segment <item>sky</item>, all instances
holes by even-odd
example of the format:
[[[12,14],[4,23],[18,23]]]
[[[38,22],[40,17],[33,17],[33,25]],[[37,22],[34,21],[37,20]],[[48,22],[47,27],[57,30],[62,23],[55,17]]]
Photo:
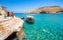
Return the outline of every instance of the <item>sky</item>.
[[[20,12],[18,13],[24,12],[28,10],[32,10],[38,8],[46,6],[59,6],[63,7],[63,0],[0,0],[0,6],[5,6],[8,11],[13,11],[17,13]]]

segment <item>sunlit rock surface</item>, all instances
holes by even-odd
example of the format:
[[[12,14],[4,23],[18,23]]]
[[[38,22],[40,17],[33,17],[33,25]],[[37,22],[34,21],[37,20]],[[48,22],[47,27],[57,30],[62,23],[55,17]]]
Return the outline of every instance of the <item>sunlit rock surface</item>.
[[[24,13],[57,13],[57,12],[62,10],[63,9],[59,6],[45,6],[47,7],[42,7],[34,10],[30,10]]]
[[[12,11],[11,15],[10,13],[9,15],[11,16],[8,16],[8,11],[4,8],[6,7],[0,6],[0,40],[4,40],[5,39],[9,36],[14,32],[17,32],[18,34],[18,35],[16,33],[17,37],[19,35],[21,34],[21,31],[20,30],[22,29],[24,21],[23,20],[19,18],[14,16]],[[20,31],[20,34],[19,33]]]

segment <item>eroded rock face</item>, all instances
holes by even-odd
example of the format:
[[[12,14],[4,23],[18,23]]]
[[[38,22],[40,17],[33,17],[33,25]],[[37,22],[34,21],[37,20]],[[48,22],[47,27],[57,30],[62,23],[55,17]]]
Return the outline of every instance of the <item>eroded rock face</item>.
[[[6,7],[0,6],[0,12],[1,16],[3,16],[7,15],[8,12],[7,11],[5,8]]]
[[[39,8],[38,9],[27,12],[25,13],[54,13],[58,12],[62,10],[62,8],[58,6],[49,6],[45,7]]]

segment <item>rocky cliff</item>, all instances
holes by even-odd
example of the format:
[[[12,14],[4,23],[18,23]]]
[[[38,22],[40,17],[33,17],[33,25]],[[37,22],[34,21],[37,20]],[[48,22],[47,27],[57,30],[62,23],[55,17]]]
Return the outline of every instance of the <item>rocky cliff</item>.
[[[7,14],[8,12],[4,6],[0,6],[0,16],[3,16]]]
[[[34,10],[30,10],[24,13],[53,13],[62,12],[63,10],[60,6],[49,6],[45,7],[42,7]]]

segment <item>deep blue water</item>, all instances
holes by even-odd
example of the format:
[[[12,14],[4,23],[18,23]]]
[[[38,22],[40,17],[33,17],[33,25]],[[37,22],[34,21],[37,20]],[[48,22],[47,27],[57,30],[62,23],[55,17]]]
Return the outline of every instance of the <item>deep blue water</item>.
[[[15,13],[15,16],[20,17],[21,17],[21,16],[25,18],[24,20],[24,23],[23,30],[25,34],[26,38],[25,40],[63,40],[63,14],[25,14]],[[30,15],[34,17],[34,24],[30,24],[26,23],[25,19],[26,19],[26,15],[27,16]]]

